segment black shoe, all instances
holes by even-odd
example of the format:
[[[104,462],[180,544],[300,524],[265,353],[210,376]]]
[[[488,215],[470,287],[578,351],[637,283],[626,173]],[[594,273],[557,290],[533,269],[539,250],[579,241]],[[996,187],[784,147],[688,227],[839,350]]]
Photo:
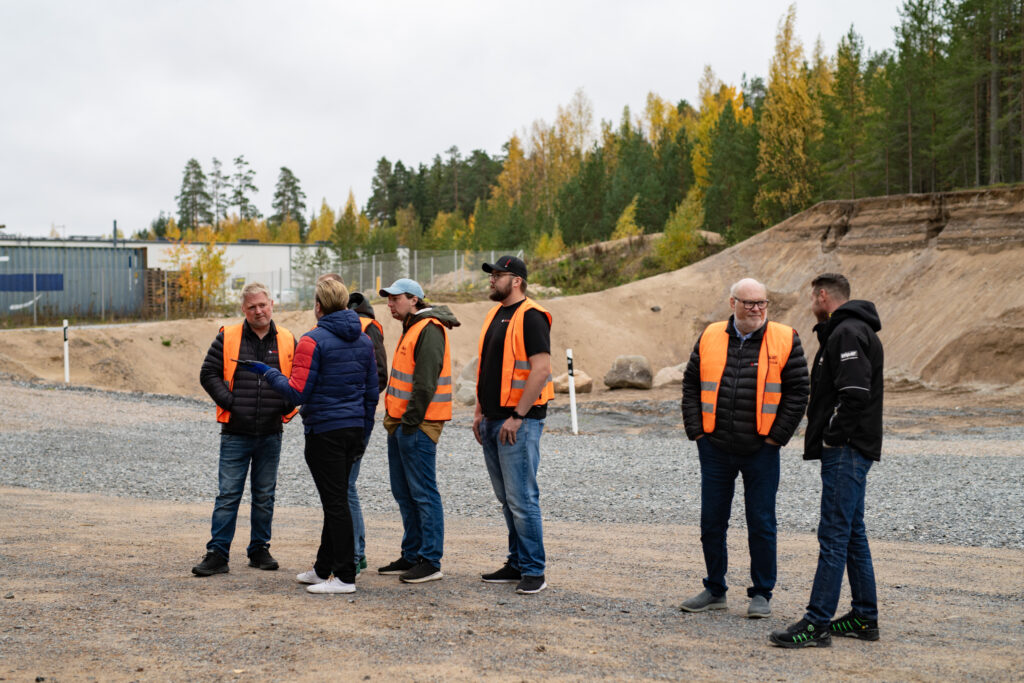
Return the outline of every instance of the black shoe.
[[[770,641],[777,646],[785,648],[820,647],[831,647],[831,634],[828,627],[818,627],[805,619],[801,619],[800,621],[790,626],[785,631],[773,631],[769,637]]]
[[[880,638],[877,620],[868,620],[852,610],[845,615],[831,622],[829,629],[832,634],[838,636],[851,637],[869,641],[876,641]]]
[[[516,588],[516,593],[523,594],[535,594],[547,588],[544,575],[538,576],[523,576]]]
[[[494,572],[481,575],[482,581],[490,583],[518,583],[522,578],[520,570],[511,566],[510,562],[506,562],[504,566],[498,570]]]
[[[421,559],[414,567],[400,574],[399,580],[405,583],[420,583],[442,579],[443,575],[440,569],[429,562]]]
[[[249,556],[249,567],[257,568],[263,570],[277,570],[279,566],[278,562],[273,558],[266,547],[262,547],[254,550]]]
[[[229,571],[228,560],[218,552],[214,551],[208,551],[205,555],[202,561],[191,569],[192,573],[198,576],[208,576],[221,573],[226,573]]]
[[[378,573],[384,575],[389,575],[400,574],[409,570],[416,566],[416,564],[407,560],[403,556],[398,559],[385,566],[378,568]]]

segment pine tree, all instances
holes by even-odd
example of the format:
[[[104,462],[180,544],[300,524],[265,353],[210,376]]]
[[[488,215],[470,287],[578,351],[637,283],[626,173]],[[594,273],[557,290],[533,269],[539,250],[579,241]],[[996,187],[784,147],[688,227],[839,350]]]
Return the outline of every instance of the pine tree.
[[[299,181],[288,167],[281,167],[272,204],[275,212],[269,220],[272,224],[283,225],[289,218],[298,224],[301,234],[305,231],[307,224],[303,213],[306,208],[305,202],[306,196],[301,189]]]
[[[181,229],[195,229],[204,223],[209,223],[212,219],[212,214],[210,210],[211,198],[207,190],[207,181],[200,164],[196,159],[192,157],[186,164],[183,174],[181,189],[176,199],[178,205],[179,225]]]
[[[212,207],[213,223],[214,228],[219,228],[221,222],[226,216],[229,205],[229,200],[227,194],[229,187],[229,180],[224,174],[222,170],[222,164],[215,156],[212,160],[212,171],[209,178],[210,195]]]
[[[231,177],[231,196],[230,205],[238,207],[239,215],[242,220],[254,220],[263,216],[251,201],[250,195],[259,192],[254,183],[255,171],[249,168],[249,164],[242,155],[237,157],[233,161],[235,171]]]

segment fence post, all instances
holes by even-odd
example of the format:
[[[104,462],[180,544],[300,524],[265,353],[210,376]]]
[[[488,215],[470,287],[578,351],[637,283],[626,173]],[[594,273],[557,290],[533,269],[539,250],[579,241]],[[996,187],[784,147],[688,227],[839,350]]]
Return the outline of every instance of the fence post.
[[[572,349],[566,349],[567,364],[571,422],[571,427],[573,435],[578,435],[578,426],[576,405],[575,388],[573,360]]]
[[[105,322],[105,270],[101,267],[100,271],[101,279],[101,320]]]
[[[168,285],[167,272],[165,269],[163,272],[163,288],[164,292],[165,312],[165,320],[169,320],[169,298]]]
[[[37,326],[37,271],[35,266],[33,266],[33,289],[32,293],[33,297],[33,326]]]
[[[413,279],[418,282],[418,250],[413,250]]]

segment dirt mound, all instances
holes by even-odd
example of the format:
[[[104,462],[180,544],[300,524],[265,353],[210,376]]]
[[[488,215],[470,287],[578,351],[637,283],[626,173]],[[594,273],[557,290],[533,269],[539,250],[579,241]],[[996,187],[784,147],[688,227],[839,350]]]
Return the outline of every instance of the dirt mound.
[[[1007,389],[1015,395],[1024,393],[1024,382],[1018,368],[1024,365],[1024,309],[1015,284],[1024,278],[1024,185],[1004,189],[937,194],[895,196],[822,203],[742,243],[688,267],[601,292],[543,300],[556,319],[552,337],[554,374],[565,372],[564,348],[573,348],[576,367],[596,378],[596,390],[605,392],[601,380],[619,354],[643,354],[655,370],[685,361],[698,335],[707,323],[728,317],[728,285],[747,275],[763,281],[769,286],[770,318],[795,326],[811,353],[816,348],[807,296],[810,278],[823,271],[841,271],[851,279],[855,298],[874,300],[882,317],[887,376],[895,385],[971,389]],[[225,319],[200,319],[78,329],[72,330],[72,383],[115,389],[203,396],[197,375],[204,353]],[[63,381],[60,331],[18,330],[2,332],[5,346],[1,372],[21,377]],[[451,334],[456,372],[476,356],[479,330],[491,302],[451,305],[463,325]],[[274,319],[298,334],[314,326],[312,313],[285,312]],[[400,328],[381,303],[375,307],[390,350],[397,344]]]

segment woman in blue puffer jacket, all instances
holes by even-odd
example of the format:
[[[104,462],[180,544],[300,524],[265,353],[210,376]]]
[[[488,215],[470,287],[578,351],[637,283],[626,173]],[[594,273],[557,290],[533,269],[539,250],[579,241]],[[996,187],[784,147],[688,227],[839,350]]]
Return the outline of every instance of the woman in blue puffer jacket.
[[[314,311],[318,320],[316,328],[303,335],[296,347],[290,380],[273,368],[253,366],[254,371],[263,373],[273,389],[295,405],[299,405],[305,431],[305,457],[320,496],[324,512],[324,520],[319,549],[313,568],[295,577],[312,593],[351,593],[355,591],[354,536],[348,497],[348,484],[351,467],[362,455],[372,429],[379,392],[373,343],[363,332],[357,312],[347,309],[348,289],[335,279],[317,283]]]

